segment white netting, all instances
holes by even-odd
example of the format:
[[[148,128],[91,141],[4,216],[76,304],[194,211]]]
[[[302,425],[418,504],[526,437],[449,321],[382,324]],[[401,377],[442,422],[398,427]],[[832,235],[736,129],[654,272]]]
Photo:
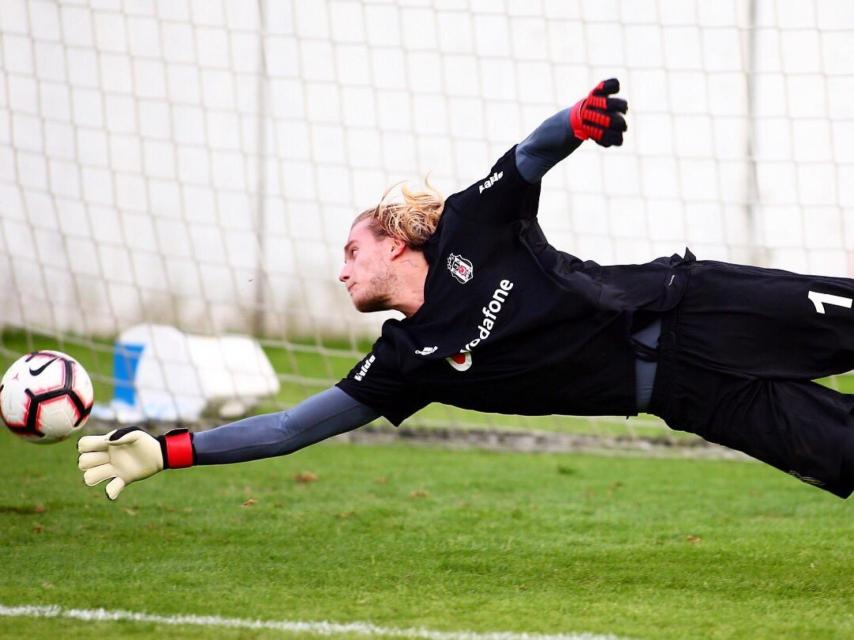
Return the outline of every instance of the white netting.
[[[854,4],[849,0],[593,1],[401,0],[200,1],[1,1],[2,63],[0,90],[0,328],[85,343],[92,336],[111,337],[136,322],[159,321],[195,333],[252,332],[286,351],[294,367],[284,380],[308,380],[318,387],[334,379],[340,369],[326,362],[330,354],[356,355],[386,316],[357,315],[335,278],[352,216],[373,203],[390,183],[426,175],[447,195],[481,177],[497,157],[555,111],[576,102],[599,79],[616,75],[631,106],[625,146],[604,151],[589,142],[545,178],[540,220],[553,243],[577,255],[605,263],[645,261],[690,246],[698,256],[840,275],[854,273]],[[320,356],[311,373],[299,373],[299,353]]]

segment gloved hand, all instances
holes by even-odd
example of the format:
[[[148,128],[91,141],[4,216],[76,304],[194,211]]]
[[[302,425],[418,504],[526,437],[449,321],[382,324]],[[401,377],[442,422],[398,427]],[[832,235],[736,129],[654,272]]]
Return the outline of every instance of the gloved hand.
[[[175,430],[156,438],[136,427],[118,429],[101,436],[83,436],[78,442],[78,466],[84,473],[84,482],[89,486],[93,486],[107,479],[112,478],[106,487],[106,494],[111,500],[115,500],[127,484],[150,477],[166,468],[175,468],[191,466],[194,460],[191,434],[185,429]]]
[[[606,97],[618,92],[620,88],[618,80],[613,78],[601,82],[589,93],[587,97],[574,105],[570,111],[570,125],[576,138],[583,141],[590,137],[598,144],[605,147],[614,145],[619,146],[623,143],[623,132],[627,130],[626,122],[622,115],[627,112],[627,103],[624,99]]]

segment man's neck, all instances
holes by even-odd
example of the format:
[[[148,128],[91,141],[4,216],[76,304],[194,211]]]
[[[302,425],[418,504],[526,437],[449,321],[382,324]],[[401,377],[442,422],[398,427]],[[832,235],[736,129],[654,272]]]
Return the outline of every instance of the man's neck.
[[[429,266],[422,252],[413,251],[407,256],[402,256],[396,270],[396,278],[398,282],[394,304],[392,308],[401,312],[407,317],[411,317],[420,309],[424,302],[424,289]]]

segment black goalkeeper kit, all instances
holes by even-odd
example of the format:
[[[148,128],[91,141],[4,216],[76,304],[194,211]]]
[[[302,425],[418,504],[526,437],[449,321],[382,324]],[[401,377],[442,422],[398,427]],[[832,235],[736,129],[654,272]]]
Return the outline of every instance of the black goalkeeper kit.
[[[778,271],[695,260],[691,252],[641,265],[604,266],[578,259],[549,245],[536,220],[540,185],[527,183],[517,171],[512,148],[481,181],[447,199],[439,227],[423,250],[429,264],[423,305],[411,318],[387,321],[371,352],[337,385],[352,397],[378,411],[396,425],[432,401],[489,412],[529,415],[636,415],[635,362],[639,358],[659,360],[651,409],[675,429],[687,430],[749,454],[843,497],[854,489],[854,418],[854,398],[818,386],[810,379],[854,369],[854,313],[851,309],[854,280],[796,275]],[[658,317],[664,322],[659,351],[640,348],[630,336]]]

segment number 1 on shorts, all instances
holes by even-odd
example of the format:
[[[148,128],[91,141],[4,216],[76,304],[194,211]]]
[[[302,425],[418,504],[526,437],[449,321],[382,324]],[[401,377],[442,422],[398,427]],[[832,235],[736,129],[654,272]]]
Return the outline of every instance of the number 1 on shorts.
[[[852,299],[845,297],[811,291],[808,292],[808,297],[813,303],[816,309],[819,314],[825,314],[825,304],[843,307],[850,309],[852,308]]]

